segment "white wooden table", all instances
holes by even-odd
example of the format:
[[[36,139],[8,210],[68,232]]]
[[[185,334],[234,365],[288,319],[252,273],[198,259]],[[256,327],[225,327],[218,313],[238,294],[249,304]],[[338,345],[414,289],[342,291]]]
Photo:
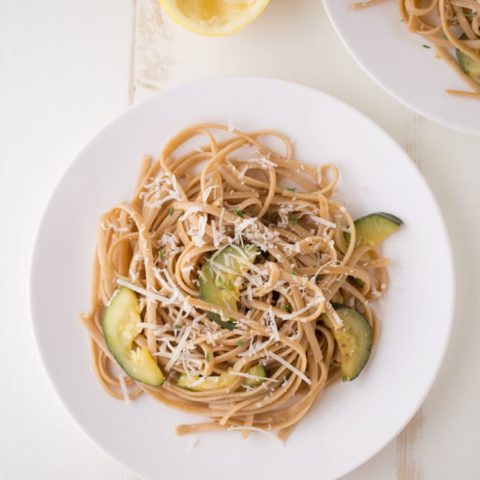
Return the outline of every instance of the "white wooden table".
[[[105,455],[74,423],[52,389],[36,351],[29,317],[27,293],[28,271],[34,234],[48,195],[77,151],[106,123],[131,104],[153,92],[196,79],[227,74],[252,74],[289,79],[316,87],[353,105],[376,121],[400,143],[419,166],[438,199],[448,224],[456,260],[457,284],[456,321],[447,357],[440,375],[425,405],[404,432],[378,455],[344,479],[352,480],[469,479],[479,478],[480,458],[478,451],[480,384],[477,379],[480,362],[480,258],[478,247],[480,235],[480,138],[457,133],[431,123],[406,109],[376,86],[350,58],[329,24],[319,0],[274,0],[258,21],[230,39],[200,38],[179,29],[164,17],[155,0],[51,0],[45,3],[32,0],[1,0],[0,7],[0,210],[1,214],[0,263],[0,468],[0,479],[82,479],[123,480],[139,478]]]

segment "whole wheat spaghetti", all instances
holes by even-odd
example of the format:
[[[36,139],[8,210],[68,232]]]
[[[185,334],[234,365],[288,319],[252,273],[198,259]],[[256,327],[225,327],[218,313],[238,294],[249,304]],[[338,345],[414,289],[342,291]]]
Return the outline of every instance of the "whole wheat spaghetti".
[[[340,174],[333,164],[307,165],[296,160],[290,139],[276,131],[258,131],[247,133],[222,125],[200,124],[183,130],[168,142],[159,159],[145,158],[132,200],[119,204],[100,217],[92,287],[91,310],[82,320],[91,338],[94,369],[102,385],[112,397],[133,399],[144,393],[172,407],[209,418],[207,422],[178,426],[177,434],[223,429],[270,432],[275,430],[282,440],[307,413],[320,395],[340,374],[340,351],[333,332],[343,324],[334,307],[339,304],[351,307],[363,315],[375,333],[377,321],[370,304],[381,297],[387,286],[387,260],[371,245],[358,245],[354,223],[347,209],[333,197]],[[136,381],[119,371],[106,343],[102,324],[104,312],[120,287],[130,289],[138,297],[140,320],[133,347],[146,347],[165,376],[163,385],[155,387]],[[201,296],[202,267],[208,260],[214,266],[216,255],[228,246],[241,262],[245,252],[254,248],[256,258],[235,281],[238,292],[238,309],[228,309],[208,302]],[[196,390],[194,385],[228,376],[228,382],[211,389]],[[192,380],[191,389],[178,386],[183,374]],[[227,275],[232,267],[226,262],[215,267]],[[228,321],[222,324],[211,320],[213,313]],[[262,374],[251,375],[252,367],[259,367]]]
[[[410,32],[420,35],[433,45],[438,57],[442,58],[458,75],[472,91],[466,91],[451,89],[447,90],[448,94],[480,99],[480,2],[476,0],[398,0],[402,19]],[[363,2],[353,4],[353,8],[363,8],[381,3],[385,0],[367,0]]]

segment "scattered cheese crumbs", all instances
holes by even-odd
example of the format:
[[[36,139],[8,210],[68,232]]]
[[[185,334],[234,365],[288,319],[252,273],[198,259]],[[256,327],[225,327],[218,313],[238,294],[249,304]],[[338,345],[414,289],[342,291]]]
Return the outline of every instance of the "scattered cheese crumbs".
[[[203,203],[207,203],[210,193],[220,187],[217,185],[213,185],[206,188],[202,195],[202,201]]]
[[[279,341],[279,334],[278,329],[276,323],[275,316],[273,312],[270,307],[267,313],[267,325],[270,330],[272,334],[272,338],[276,341]]]
[[[283,313],[276,315],[283,320],[288,320],[296,318],[300,315],[306,312],[311,308],[320,304],[320,303],[324,301],[324,298],[321,294],[317,295],[308,302],[305,307],[304,307],[300,309],[296,310],[289,314],[287,313]]]
[[[254,163],[264,168],[272,167],[276,167],[276,164],[270,160],[270,151],[265,155],[257,149],[255,149],[252,155],[244,159],[241,158],[235,159],[240,162],[245,162]]]
[[[116,289],[113,293],[111,297],[109,299],[106,305],[106,307],[110,306],[110,305],[112,301],[115,297],[118,292],[118,289]]]
[[[230,275],[237,275],[236,271],[225,266],[220,263],[210,260],[210,265],[212,269],[215,273],[222,272],[226,273]]]
[[[165,268],[158,271],[163,274],[166,278],[168,282],[167,286],[161,277],[160,277],[162,285],[172,292],[173,296],[168,300],[169,304],[174,303],[178,298],[181,302],[181,311],[185,311],[185,318],[187,314],[191,314],[195,313],[195,309],[188,303],[185,296],[182,292],[176,285],[171,277],[169,272]]]
[[[152,300],[157,301],[163,304],[168,304],[169,299],[157,293],[149,291],[142,287],[136,285],[128,281],[119,278],[116,282],[120,285],[128,288]]]
[[[262,350],[266,349],[269,346],[273,343],[273,339],[268,339],[267,341],[263,342],[259,342],[253,343],[253,339],[254,337],[252,336],[250,341],[249,348],[246,352],[242,352],[237,356],[244,357],[249,357],[254,355]]]
[[[203,239],[205,234],[207,221],[207,215],[203,215],[198,218],[197,225],[192,227],[188,230],[188,234],[190,235],[195,246],[200,247],[206,243]]]
[[[119,374],[118,377],[119,382],[121,391],[124,398],[125,403],[129,403],[130,401],[130,399],[127,386],[126,385],[124,377],[122,374]]]
[[[158,330],[159,329],[159,325],[151,323],[145,322],[139,322],[136,324],[137,328],[142,329]]]
[[[336,229],[337,228],[337,224],[328,220],[322,218],[315,215],[311,215],[310,218],[312,220],[316,223],[323,225],[327,227]]]
[[[240,426],[238,427],[231,427],[227,430],[232,431],[246,431],[257,432],[265,435],[281,443],[282,446],[284,446],[284,441],[282,440],[277,436],[273,434],[266,430],[257,427],[249,426]]]
[[[329,310],[328,308],[328,313],[334,321],[336,328],[340,328],[343,326],[343,322],[339,316],[338,315],[334,308],[330,306]]]
[[[257,376],[245,373],[232,370],[230,370],[230,374],[249,379],[256,380],[260,380],[272,382],[278,382],[278,380],[267,377]]]
[[[216,344],[213,336],[210,330],[207,330],[206,334],[207,336],[208,342],[211,346],[215,346]]]
[[[179,241],[175,235],[171,233],[164,233],[160,238],[158,242],[158,248],[164,247],[169,254],[173,255],[183,250],[183,248],[179,247],[178,244]]]
[[[292,372],[293,373],[299,377],[308,384],[310,385],[312,383],[308,377],[302,372],[280,356],[276,354],[273,352],[267,352],[267,356],[277,361]]]
[[[167,364],[165,368],[167,372],[171,369],[178,359],[179,358],[186,343],[192,327],[187,327],[184,332],[183,335],[178,343],[177,347],[175,349],[172,353],[172,356]]]
[[[251,217],[253,218],[249,218],[237,223],[236,221],[235,226],[235,231],[234,242],[240,241],[242,233],[242,232],[255,223],[257,219],[256,217]]]
[[[203,210],[201,207],[197,206],[193,206],[185,209],[183,214],[179,219],[179,221],[182,221],[186,219],[192,215],[193,213],[202,212]]]
[[[146,189],[140,194],[140,198],[144,199],[145,206],[152,208],[159,208],[165,203],[171,200],[182,200],[182,192],[178,184],[174,175],[161,171],[150,181],[144,184],[142,188]],[[168,194],[162,197],[162,193],[166,193]]]

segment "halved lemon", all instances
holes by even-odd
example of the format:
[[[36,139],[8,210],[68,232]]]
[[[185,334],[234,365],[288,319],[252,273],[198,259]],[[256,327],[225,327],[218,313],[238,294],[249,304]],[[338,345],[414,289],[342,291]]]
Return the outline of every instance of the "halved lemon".
[[[199,34],[213,36],[221,36],[231,34],[239,30],[253,21],[256,17],[260,15],[269,2],[269,0],[159,0],[161,4],[169,16],[179,25],[192,32]]]

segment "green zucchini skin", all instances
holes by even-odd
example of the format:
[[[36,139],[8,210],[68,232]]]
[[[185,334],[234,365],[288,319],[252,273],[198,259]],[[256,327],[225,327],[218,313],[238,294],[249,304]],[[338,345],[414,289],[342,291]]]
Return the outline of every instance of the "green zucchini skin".
[[[456,49],[456,55],[458,63],[466,75],[467,75],[471,78],[480,84],[480,62],[477,62],[466,55],[465,53],[458,49]],[[467,37],[462,35],[461,39],[465,39]]]
[[[137,324],[141,321],[136,293],[126,287],[122,287],[117,292],[108,306],[104,310],[102,321],[102,328],[108,349],[119,365],[132,379],[153,386],[161,386],[164,382],[165,378],[160,368],[148,349],[144,347],[134,347],[133,342],[135,338],[141,331]]]
[[[389,213],[381,212],[376,212],[357,219],[354,223],[356,235],[356,246],[368,245],[375,246],[379,245],[387,238],[398,231],[403,222],[401,219],[396,216]],[[347,232],[346,239],[348,242],[350,236]]]
[[[266,371],[263,365],[259,364],[257,364],[249,369],[248,374],[259,378],[256,379],[250,378],[245,379],[245,384],[250,387],[257,387],[259,386],[264,382],[267,375]]]
[[[197,375],[190,375],[186,373],[181,374],[177,381],[177,386],[188,390],[200,392],[216,390],[228,388],[238,379],[238,377],[227,372],[220,375],[215,375],[204,377]],[[256,379],[248,378],[244,381],[244,384],[250,387],[258,387],[264,382],[267,376],[265,368],[259,364],[249,368],[248,374],[259,378]]]
[[[177,386],[192,391],[203,392],[227,388],[235,382],[238,377],[236,377],[227,373],[217,376],[212,376],[202,377],[198,375],[189,375],[187,372],[180,375],[177,381]]]
[[[364,316],[360,314],[357,310],[347,306],[339,304],[332,304],[337,314],[342,321],[343,325],[337,328],[332,324],[326,314],[322,315],[321,320],[331,329],[340,350],[341,358],[341,365],[342,377],[344,381],[351,381],[358,377],[369,360],[373,342],[373,331],[371,326]]]
[[[227,246],[210,258],[205,260],[202,266],[199,282],[199,288],[200,298],[209,303],[234,311],[238,310],[239,289],[236,283],[236,279],[249,269],[249,263],[253,264],[258,251],[255,247],[247,246],[243,247]],[[230,330],[235,329],[235,322],[221,318],[219,314],[212,312],[206,312],[207,317],[218,324],[223,328]],[[215,265],[227,268],[232,273],[227,273],[215,267]]]

